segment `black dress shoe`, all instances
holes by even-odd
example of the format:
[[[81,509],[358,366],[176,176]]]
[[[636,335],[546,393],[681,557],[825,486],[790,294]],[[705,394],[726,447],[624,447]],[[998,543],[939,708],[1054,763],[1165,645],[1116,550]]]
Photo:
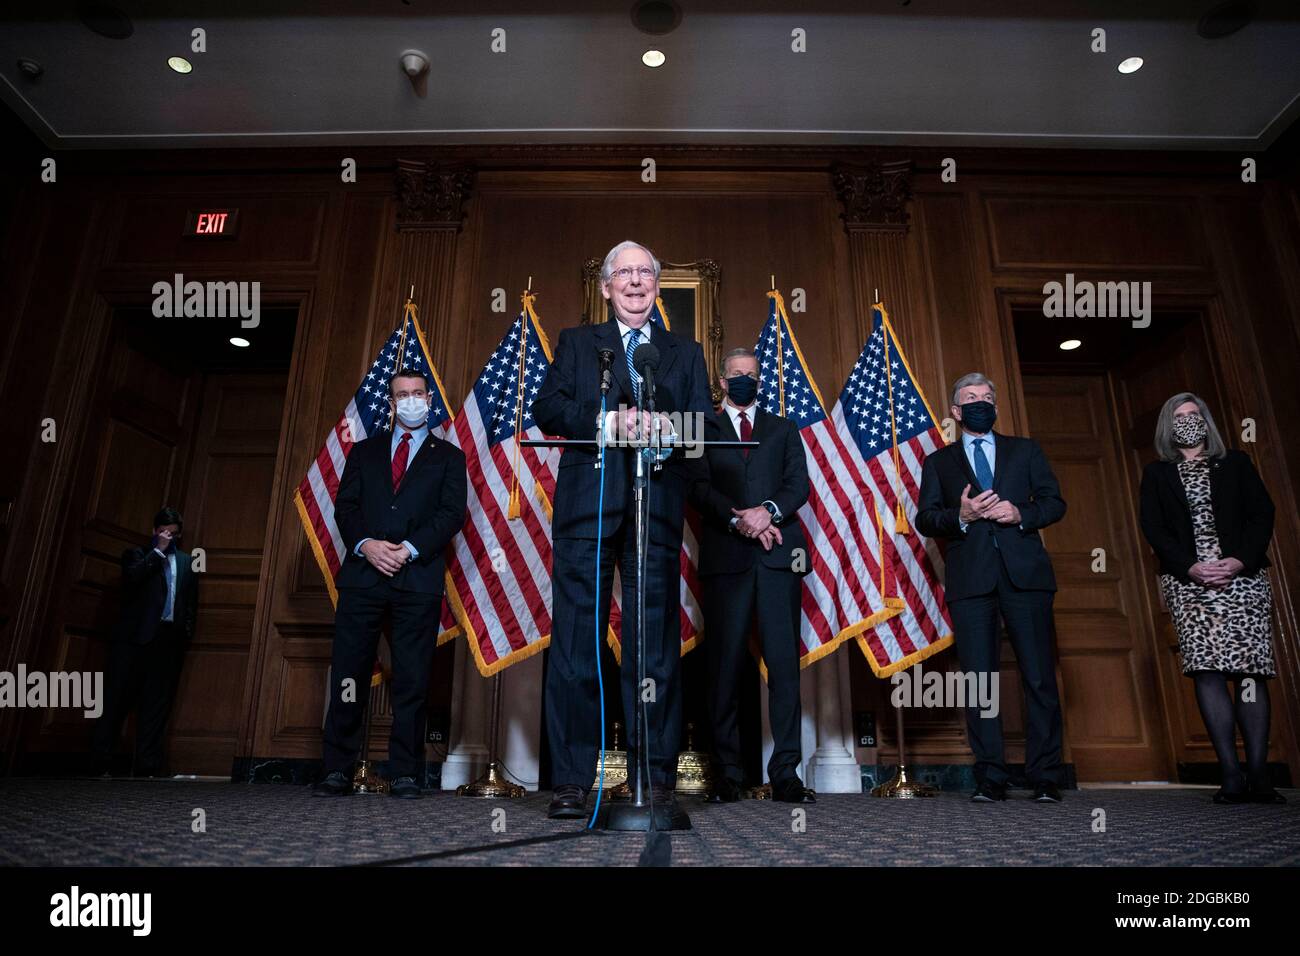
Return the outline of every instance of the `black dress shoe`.
[[[1248,790],[1228,789],[1222,787],[1213,795],[1212,802],[1218,804],[1243,804],[1252,802],[1252,795]]]
[[[391,781],[389,790],[390,796],[405,799],[419,799],[422,795],[420,786],[413,776],[402,776]]]
[[[814,804],[816,801],[814,792],[805,787],[797,777],[792,777],[772,782],[772,797],[775,801],[791,803]]]
[[[1040,803],[1060,803],[1063,799],[1059,789],[1055,784],[1048,782],[1043,782],[1035,785],[1034,801]]]
[[[576,785],[561,785],[554,788],[553,796],[548,809],[548,817],[554,819],[575,819],[584,817],[586,813],[586,789]]]
[[[716,780],[712,789],[705,800],[710,803],[726,803],[740,801],[742,793],[742,787],[739,782],[731,778],[723,776]]]
[[[332,771],[325,778],[313,785],[312,795],[322,797],[332,797],[350,795],[353,791],[353,785],[350,777],[341,771]]]
[[[1005,787],[987,783],[980,783],[971,798],[971,802],[980,803],[990,803],[994,802],[1005,801],[1006,797],[1006,792]]]

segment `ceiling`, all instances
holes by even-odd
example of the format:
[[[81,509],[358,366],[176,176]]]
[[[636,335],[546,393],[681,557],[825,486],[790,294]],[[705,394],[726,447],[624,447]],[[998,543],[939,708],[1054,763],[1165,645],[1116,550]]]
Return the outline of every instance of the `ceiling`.
[[[679,1],[680,26],[657,38],[636,30],[630,0],[553,3],[477,3],[431,0],[324,0],[306,17],[279,0],[212,2],[151,3],[114,0],[132,29],[124,40],[97,35],[78,16],[92,5],[46,0],[32,14],[0,13],[0,97],[51,148],[178,147],[273,145],[508,143],[877,144],[1263,150],[1300,114],[1300,3],[1257,0],[1252,21],[1229,37],[1203,39],[1196,22],[1217,0],[1097,0],[1087,3],[1062,0],[898,0],[804,3]],[[424,96],[418,95],[398,65],[402,52],[413,47],[432,62]],[[642,66],[640,54],[653,46],[668,57],[658,70]],[[194,72],[180,76],[166,65],[174,54],[190,58]],[[1118,62],[1135,54],[1146,61],[1138,73],[1119,74]],[[190,52],[191,29],[205,29],[207,52]],[[791,52],[791,30],[806,30],[807,53]],[[20,57],[36,61],[44,72],[32,79],[18,67]],[[491,52],[491,31],[505,29],[506,53]],[[1106,30],[1106,53],[1090,51],[1094,28]]]

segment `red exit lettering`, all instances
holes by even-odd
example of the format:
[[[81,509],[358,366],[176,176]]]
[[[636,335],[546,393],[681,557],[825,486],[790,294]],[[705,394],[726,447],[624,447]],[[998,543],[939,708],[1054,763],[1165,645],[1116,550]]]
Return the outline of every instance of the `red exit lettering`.
[[[228,213],[222,212],[218,213],[198,213],[195,233],[202,234],[221,234],[224,230]]]

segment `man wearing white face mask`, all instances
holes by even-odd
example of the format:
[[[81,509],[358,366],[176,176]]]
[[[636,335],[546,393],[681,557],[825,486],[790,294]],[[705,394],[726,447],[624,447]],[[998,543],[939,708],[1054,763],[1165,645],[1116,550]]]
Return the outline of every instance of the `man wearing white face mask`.
[[[467,505],[466,457],[457,447],[430,434],[427,421],[433,399],[425,373],[404,368],[391,379],[389,404],[396,416],[392,432],[381,432],[354,445],[347,459],[335,504],[335,518],[347,551],[336,581],[338,592],[328,714],[323,737],[324,779],[313,788],[317,796],[342,796],[352,792],[352,768],[360,747],[363,720],[383,615],[390,614],[393,675],[390,694],[393,716],[389,755],[392,796],[419,798],[424,768],[425,698],[444,594],[445,549],[464,522]]]

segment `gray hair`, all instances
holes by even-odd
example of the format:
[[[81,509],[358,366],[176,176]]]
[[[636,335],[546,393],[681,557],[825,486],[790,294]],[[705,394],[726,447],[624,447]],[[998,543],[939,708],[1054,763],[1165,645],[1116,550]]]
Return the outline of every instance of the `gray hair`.
[[[612,280],[613,262],[622,252],[630,248],[642,249],[650,258],[653,266],[655,280],[659,279],[661,270],[660,263],[651,250],[641,244],[631,240],[625,240],[614,246],[607,254],[602,264],[600,276],[602,283],[608,283]]]
[[[733,349],[728,352],[723,356],[721,364],[721,370],[725,376],[727,368],[727,364],[730,359],[738,357],[754,358],[757,362],[757,355],[753,350],[741,347]]]
[[[962,376],[953,384],[951,395],[951,405],[959,405],[958,396],[962,389],[971,386],[987,386],[992,390],[996,404],[996,387],[992,381],[980,372],[973,372]]]
[[[1207,455],[1214,458],[1223,458],[1226,454],[1226,446],[1207,406],[1203,399],[1191,392],[1181,392],[1174,395],[1165,402],[1158,415],[1154,437],[1154,447],[1159,457],[1166,461],[1179,461],[1183,457],[1173,437],[1173,429],[1175,421],[1175,410],[1181,405],[1187,402],[1194,402],[1207,426],[1207,433],[1205,441]]]

